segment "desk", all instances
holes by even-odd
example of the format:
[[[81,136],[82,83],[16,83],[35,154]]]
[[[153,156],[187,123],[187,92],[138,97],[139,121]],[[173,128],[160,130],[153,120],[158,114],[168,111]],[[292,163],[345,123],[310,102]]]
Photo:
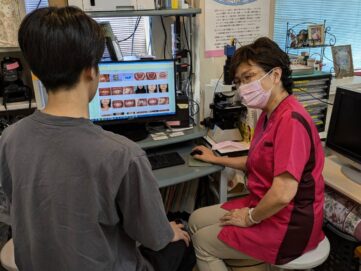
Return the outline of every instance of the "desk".
[[[196,146],[195,140],[201,138],[206,134],[206,130],[199,127],[195,127],[191,129],[183,131],[185,135],[170,138],[163,140],[154,140],[150,137],[144,140],[137,142],[141,148],[147,151],[154,151],[158,153],[175,151],[179,153],[186,162],[185,164],[156,170],[152,171],[159,183],[159,187],[164,187],[188,181],[213,174],[219,179],[219,186],[220,202],[226,202],[227,182],[220,177],[220,173],[224,167],[217,165],[210,165],[206,167],[188,167],[188,157],[193,147]]]
[[[361,205],[361,185],[354,182],[347,178],[341,171],[341,167],[342,163],[338,160],[336,156],[330,156],[325,158],[325,164],[323,172],[324,177],[326,185],[341,193]]]

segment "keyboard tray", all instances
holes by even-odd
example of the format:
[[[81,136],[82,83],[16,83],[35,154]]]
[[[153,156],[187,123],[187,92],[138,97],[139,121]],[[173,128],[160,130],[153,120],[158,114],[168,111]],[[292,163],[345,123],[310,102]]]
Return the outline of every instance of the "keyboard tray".
[[[184,159],[176,152],[168,152],[170,153],[155,154],[151,154],[147,155],[148,158],[153,170],[180,165],[185,163]]]

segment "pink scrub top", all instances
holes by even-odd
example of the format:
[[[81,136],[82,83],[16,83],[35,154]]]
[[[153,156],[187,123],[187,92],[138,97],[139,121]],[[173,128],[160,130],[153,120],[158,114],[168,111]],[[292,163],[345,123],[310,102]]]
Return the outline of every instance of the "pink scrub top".
[[[292,175],[299,183],[296,195],[289,205],[274,215],[253,226],[245,228],[234,226],[226,226],[220,231],[218,238],[239,251],[256,259],[275,264],[284,264],[317,247],[318,243],[325,237],[322,231],[324,192],[324,181],[322,175],[324,163],[324,154],[318,132],[311,118],[304,108],[291,94],[282,101],[267,121],[267,115],[262,113],[256,127],[253,141],[252,141],[247,162],[248,177],[247,186],[250,193],[247,197],[230,201],[222,205],[223,209],[230,210],[245,207],[256,207],[260,201],[271,187],[274,177],[286,172]]]

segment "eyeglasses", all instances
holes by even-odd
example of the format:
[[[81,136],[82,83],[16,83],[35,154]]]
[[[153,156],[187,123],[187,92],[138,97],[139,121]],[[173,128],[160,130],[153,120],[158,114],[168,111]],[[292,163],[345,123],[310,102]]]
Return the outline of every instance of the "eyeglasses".
[[[232,82],[235,87],[238,88],[243,84],[247,84],[253,81],[253,77],[254,78],[260,73],[252,72],[247,72],[241,76],[241,79],[236,78],[233,82]]]

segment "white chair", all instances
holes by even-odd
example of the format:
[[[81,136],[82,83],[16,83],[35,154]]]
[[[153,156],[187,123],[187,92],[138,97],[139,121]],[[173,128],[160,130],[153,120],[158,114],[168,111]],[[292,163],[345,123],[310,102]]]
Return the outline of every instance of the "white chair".
[[[0,258],[1,264],[6,270],[11,271],[18,271],[18,269],[15,263],[14,248],[13,239],[10,239],[4,246],[1,250],[0,254]]]
[[[320,242],[318,246],[314,249],[306,253],[292,261],[286,264],[282,265],[274,265],[277,267],[281,269],[282,270],[305,270],[313,268],[318,266],[325,262],[330,252],[330,245],[329,241],[326,236],[325,236],[324,240]]]
[[[281,270],[307,270],[318,266],[322,264],[327,259],[330,252],[330,245],[329,241],[326,236],[323,241],[322,240],[316,248],[306,253],[292,261],[286,264],[282,265],[272,265]],[[240,270],[238,271],[244,270],[244,260],[226,260],[225,263],[231,270],[235,271]],[[267,267],[268,270],[272,270],[271,264],[268,264]]]

